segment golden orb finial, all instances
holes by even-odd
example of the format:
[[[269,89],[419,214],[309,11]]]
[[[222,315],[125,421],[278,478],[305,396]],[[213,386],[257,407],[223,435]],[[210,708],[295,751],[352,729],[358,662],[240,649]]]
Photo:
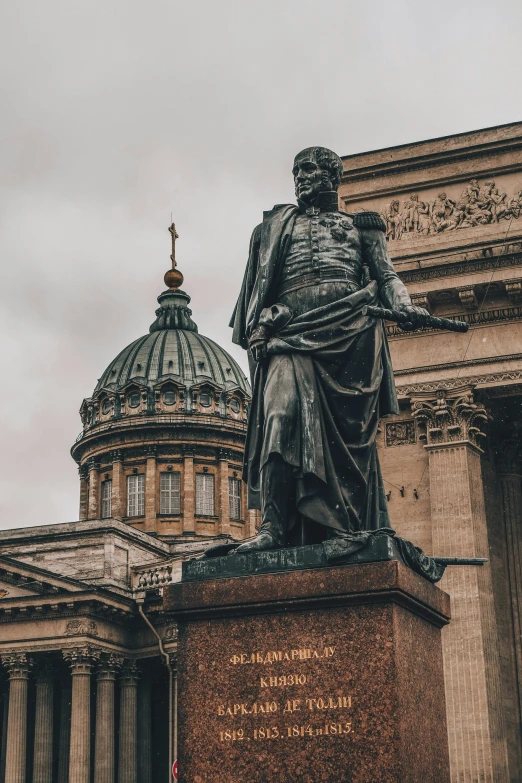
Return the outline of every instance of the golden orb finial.
[[[181,272],[176,267],[177,265],[175,255],[175,247],[176,239],[180,237],[176,231],[175,225],[173,221],[168,229],[172,238],[172,253],[170,257],[172,262],[172,268],[165,273],[164,281],[168,288],[172,290],[176,290],[180,288],[183,283],[184,278]]]

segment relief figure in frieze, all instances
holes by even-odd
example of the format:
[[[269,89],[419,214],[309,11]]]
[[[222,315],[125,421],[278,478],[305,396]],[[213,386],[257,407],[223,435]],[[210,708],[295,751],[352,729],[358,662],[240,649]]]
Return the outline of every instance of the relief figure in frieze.
[[[522,212],[522,190],[517,192],[509,199],[507,193],[499,191],[494,180],[486,180],[481,186],[475,177],[466,185],[457,202],[449,197],[445,191],[441,192],[431,201],[420,199],[419,194],[414,193],[401,203],[399,199],[394,199],[382,209],[381,215],[386,225],[386,238],[391,241],[409,238],[412,234],[431,235],[453,230],[469,228],[497,223],[504,219],[508,220],[521,218]]]

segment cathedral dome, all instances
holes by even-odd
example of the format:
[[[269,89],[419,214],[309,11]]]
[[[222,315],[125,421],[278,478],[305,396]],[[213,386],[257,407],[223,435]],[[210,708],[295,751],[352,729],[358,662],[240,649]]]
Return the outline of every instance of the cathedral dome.
[[[171,380],[188,388],[207,380],[224,389],[238,388],[250,395],[249,384],[242,370],[232,357],[211,339],[200,335],[191,317],[191,311],[187,306],[191,298],[182,291],[166,291],[157,299],[161,306],[156,312],[157,318],[150,328],[149,334],[139,338],[126,347],[108,366],[102,375],[93,393],[94,398],[104,389],[114,391],[125,389],[132,380],[153,390],[162,381]]]
[[[159,414],[198,414],[245,419],[251,391],[247,378],[235,360],[214,341],[199,334],[188,305],[191,297],[176,288],[164,292],[158,297],[159,307],[156,311],[156,318],[147,335],[139,338],[123,349],[102,374],[91,397],[83,401],[80,411],[85,431],[138,414],[152,416]]]

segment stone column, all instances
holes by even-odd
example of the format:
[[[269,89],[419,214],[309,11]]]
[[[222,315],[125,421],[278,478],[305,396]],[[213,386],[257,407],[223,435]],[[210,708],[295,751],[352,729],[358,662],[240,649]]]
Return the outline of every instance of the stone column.
[[[138,671],[135,661],[128,660],[122,670],[120,682],[120,721],[119,746],[118,783],[137,783],[137,702],[138,680]]]
[[[80,496],[79,519],[81,521],[87,519],[88,515],[89,485],[87,467],[83,465],[79,467],[80,489]]]
[[[53,783],[53,724],[54,702],[54,667],[47,660],[40,664],[36,674],[35,734],[34,738],[33,783]]]
[[[69,783],[90,783],[91,725],[91,674],[93,666],[100,656],[99,650],[88,647],[82,647],[64,651],[64,658],[71,665],[72,683],[71,726],[70,733],[69,774]]]
[[[102,656],[97,672],[96,714],[95,729],[95,746],[94,783],[114,783],[115,779],[115,684],[117,673],[123,662],[123,658],[111,654]]]
[[[515,442],[505,442],[501,444],[501,454],[497,460],[497,473],[500,483],[505,534],[508,574],[508,580],[511,602],[511,614],[513,625],[513,632],[519,709],[522,704],[522,444]]]
[[[28,686],[31,661],[25,653],[15,653],[1,657],[9,675],[9,702],[5,778],[5,783],[26,783],[27,753],[27,724]]]
[[[451,595],[452,622],[442,633],[451,772],[453,782],[509,783],[506,741],[503,722],[497,632],[490,563],[480,567],[449,567],[439,586]],[[487,418],[484,406],[475,403],[472,391],[468,386],[448,392],[439,391],[435,400],[428,394],[415,395],[412,401],[413,412],[425,440],[429,456],[429,469],[433,555],[489,558],[488,540],[481,467],[481,428]]]
[[[183,450],[184,460],[183,493],[183,532],[191,533],[195,532],[195,484],[194,461],[194,448],[190,446],[185,446]]]
[[[8,717],[9,701],[9,692],[7,687],[3,697],[2,710],[2,728],[0,754],[0,783],[5,783],[5,768],[6,760],[7,738]]]
[[[145,474],[145,532],[154,532],[156,529],[156,518],[158,507],[158,493],[156,465],[156,456],[157,450],[155,446],[151,446],[147,448],[147,456]]]
[[[99,495],[100,495],[99,464],[93,460],[90,460],[88,465],[89,473],[89,488],[88,511],[88,519],[95,519],[99,518],[100,512],[99,506],[100,502]]]
[[[231,535],[230,516],[229,481],[229,473],[228,452],[224,449],[218,449],[219,474],[219,533],[225,535]]]
[[[111,453],[113,469],[112,474],[112,518],[121,519],[125,514],[124,502],[125,500],[124,481],[123,468],[123,452],[119,449]]]
[[[138,691],[138,779],[139,783],[152,783],[152,688],[150,676],[142,674]]]
[[[58,760],[57,783],[68,783],[70,738],[71,715],[72,693],[70,678],[64,678],[61,683],[60,694],[60,715],[58,745]]]

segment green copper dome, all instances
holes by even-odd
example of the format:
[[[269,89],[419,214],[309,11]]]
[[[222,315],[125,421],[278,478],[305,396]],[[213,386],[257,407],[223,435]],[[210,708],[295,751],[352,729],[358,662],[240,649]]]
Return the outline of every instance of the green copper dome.
[[[243,372],[235,360],[214,341],[199,334],[188,307],[191,298],[184,292],[169,290],[157,297],[160,306],[156,313],[156,321],[151,325],[149,334],[139,338],[123,349],[104,371],[93,393],[93,399],[103,390],[115,392],[128,386],[130,381],[153,390],[162,380],[169,379],[188,388],[207,380],[224,390],[240,387],[249,397],[251,393],[249,384]]]

